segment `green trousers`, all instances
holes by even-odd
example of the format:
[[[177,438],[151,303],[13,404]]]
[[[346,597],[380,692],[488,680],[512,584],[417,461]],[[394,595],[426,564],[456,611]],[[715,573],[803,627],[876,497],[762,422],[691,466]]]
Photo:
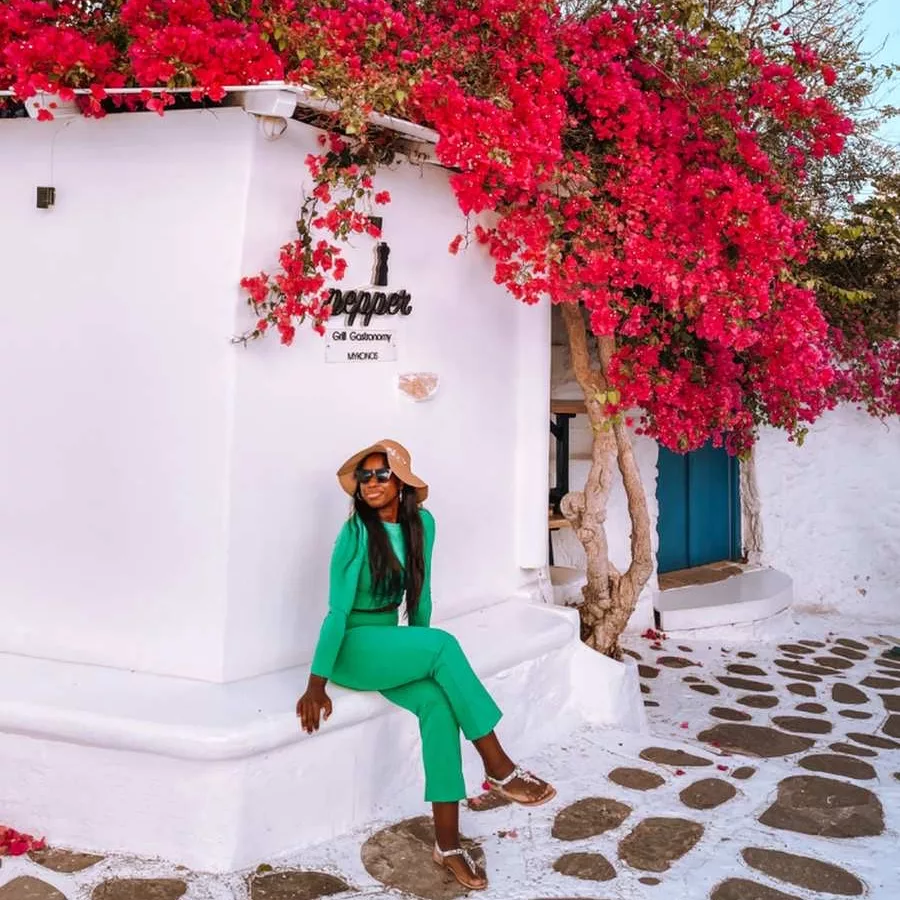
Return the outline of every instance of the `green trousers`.
[[[492,732],[501,718],[501,712],[473,670],[455,637],[444,631],[428,627],[399,627],[397,612],[372,613],[352,612],[348,618],[347,629],[332,675],[332,681],[341,686],[357,690],[378,691],[391,702],[414,713],[419,719],[426,782],[425,799],[429,802],[456,802],[466,797],[461,756],[460,729],[468,740],[474,741]]]

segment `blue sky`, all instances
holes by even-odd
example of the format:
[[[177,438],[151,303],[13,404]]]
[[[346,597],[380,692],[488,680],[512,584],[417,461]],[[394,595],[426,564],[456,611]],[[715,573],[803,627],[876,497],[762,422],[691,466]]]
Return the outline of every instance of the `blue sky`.
[[[900,0],[876,0],[866,16],[865,47],[872,52],[879,51],[876,58],[877,63],[900,65]],[[877,99],[881,103],[887,103],[900,108],[900,76],[893,79],[880,93]],[[895,144],[900,144],[900,120],[895,119],[883,128],[884,138]]]

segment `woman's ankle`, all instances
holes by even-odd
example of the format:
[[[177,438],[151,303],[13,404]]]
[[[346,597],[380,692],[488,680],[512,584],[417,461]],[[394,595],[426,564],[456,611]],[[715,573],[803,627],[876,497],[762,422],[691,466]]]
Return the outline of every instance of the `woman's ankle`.
[[[516,764],[507,758],[504,762],[489,766],[485,763],[485,771],[488,776],[495,780],[502,780],[510,776],[516,770]]]
[[[455,838],[437,838],[435,842],[436,847],[441,851],[445,853],[462,848],[460,837]]]

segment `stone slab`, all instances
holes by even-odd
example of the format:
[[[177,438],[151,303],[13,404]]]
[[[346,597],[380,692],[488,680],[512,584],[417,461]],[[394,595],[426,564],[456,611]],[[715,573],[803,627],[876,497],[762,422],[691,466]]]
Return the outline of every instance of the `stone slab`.
[[[768,683],[742,678],[727,676],[721,676],[716,679],[721,683],[726,686],[745,691],[765,693],[774,691],[774,686]]]
[[[0,887],[0,900],[66,900],[65,895],[55,887],[39,879],[28,876],[18,876]]]
[[[796,895],[788,894],[765,885],[745,879],[732,878],[725,881],[716,886],[710,895],[710,900],[801,900]]]
[[[430,817],[421,816],[396,823],[373,834],[364,844],[361,851],[361,860],[367,872],[376,880],[390,888],[428,900],[453,900],[466,895],[467,891],[448,873],[434,865],[432,858],[434,839],[433,825]],[[473,842],[463,838],[462,844],[472,855],[478,865],[483,866],[485,861],[483,852]]]
[[[105,860],[103,856],[55,848],[50,848],[33,852],[28,853],[29,858],[39,865],[55,872],[65,874],[70,874],[82,871]]]
[[[830,749],[836,752],[850,755],[858,757],[865,757],[872,758],[878,755],[876,751],[868,748],[842,742],[838,742],[830,744]]]
[[[763,694],[748,694],[737,699],[736,703],[755,709],[770,709],[779,705],[779,699],[775,696]]]
[[[602,854],[585,852],[567,854],[557,859],[553,865],[554,870],[560,874],[588,881],[601,882],[610,881],[616,877],[616,871],[609,861]]]
[[[735,723],[721,723],[699,734],[698,739],[705,743],[715,744],[725,750],[766,758],[782,757],[805,751],[814,744],[812,740],[764,726]]]
[[[875,769],[867,762],[847,755],[831,754],[816,754],[802,758],[798,764],[801,768],[811,771],[860,780],[867,780],[876,778]]]
[[[679,796],[682,802],[691,809],[702,810],[708,810],[718,807],[734,797],[738,793],[732,784],[719,778],[709,778],[695,782],[680,792]]]
[[[553,838],[565,841],[581,840],[596,836],[617,828],[628,818],[632,811],[630,806],[613,799],[595,797],[582,799],[564,808],[556,815],[551,833]]]
[[[758,848],[747,848],[742,851],[743,860],[751,867],[776,880],[812,891],[849,896],[861,896],[864,891],[864,886],[860,879],[838,866],[816,859],[780,851]]]
[[[668,870],[672,863],[685,855],[698,843],[704,832],[703,826],[698,823],[680,818],[658,817],[642,820],[631,833],[620,841],[618,850],[620,858],[630,866],[641,871],[662,872]]]
[[[249,889],[250,900],[315,900],[350,890],[349,884],[330,874],[311,871],[292,870],[275,872],[254,877],[250,880]]]
[[[177,900],[187,891],[187,885],[183,880],[161,878],[157,879],[129,878],[115,878],[103,882],[96,886],[91,894],[92,900]]]
[[[860,705],[869,702],[869,697],[855,686],[839,683],[832,686],[832,699],[838,703],[852,705]]]
[[[708,766],[713,764],[711,760],[691,754],[681,750],[657,747],[650,747],[641,751],[640,757],[647,761],[679,768]]]
[[[776,801],[763,813],[759,821],[768,827],[827,838],[854,838],[881,835],[884,830],[884,814],[880,801],[874,793],[860,786],[819,776],[790,776],[779,783]]]
[[[893,750],[900,749],[900,743],[891,739],[875,735],[853,732],[848,732],[847,737],[853,741],[869,747],[878,749]]]
[[[818,735],[830,733],[833,729],[832,723],[826,719],[801,716],[775,716],[772,720],[775,725],[784,730],[794,734],[814,734]]]
[[[661,787],[666,780],[656,773],[637,768],[621,767],[615,769],[609,773],[609,780],[620,786],[635,790],[644,791],[652,790]]]
[[[728,672],[735,675],[750,676],[757,676],[768,677],[768,673],[764,670],[755,665],[743,664],[729,664],[726,668]]]
[[[716,718],[728,721],[739,722],[749,721],[753,718],[749,713],[724,707],[714,706],[709,711],[710,715]]]

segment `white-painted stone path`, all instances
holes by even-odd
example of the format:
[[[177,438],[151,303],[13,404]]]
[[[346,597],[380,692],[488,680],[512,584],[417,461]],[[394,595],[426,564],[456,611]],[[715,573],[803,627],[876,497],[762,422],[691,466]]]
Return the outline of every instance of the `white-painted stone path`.
[[[551,805],[533,810],[508,806],[463,812],[463,831],[485,851],[491,883],[484,900],[539,900],[543,898],[738,900],[831,900],[842,895],[894,900],[900,893],[897,847],[900,840],[900,659],[888,654],[900,641],[900,626],[803,616],[766,640],[709,641],[699,637],[629,638],[625,646],[639,659],[652,733],[645,735],[584,729],[525,764],[554,781],[560,795]],[[462,893],[428,862],[427,822],[400,822],[387,811],[382,822],[290,858],[262,860],[263,872],[215,876],[185,871],[167,862],[108,857],[77,872],[54,871],[29,858],[4,859],[0,868],[0,900],[75,900],[92,896],[96,900],[307,900],[349,886],[338,897],[388,898],[409,895],[447,899]],[[152,883],[119,883],[125,879],[163,879]]]

